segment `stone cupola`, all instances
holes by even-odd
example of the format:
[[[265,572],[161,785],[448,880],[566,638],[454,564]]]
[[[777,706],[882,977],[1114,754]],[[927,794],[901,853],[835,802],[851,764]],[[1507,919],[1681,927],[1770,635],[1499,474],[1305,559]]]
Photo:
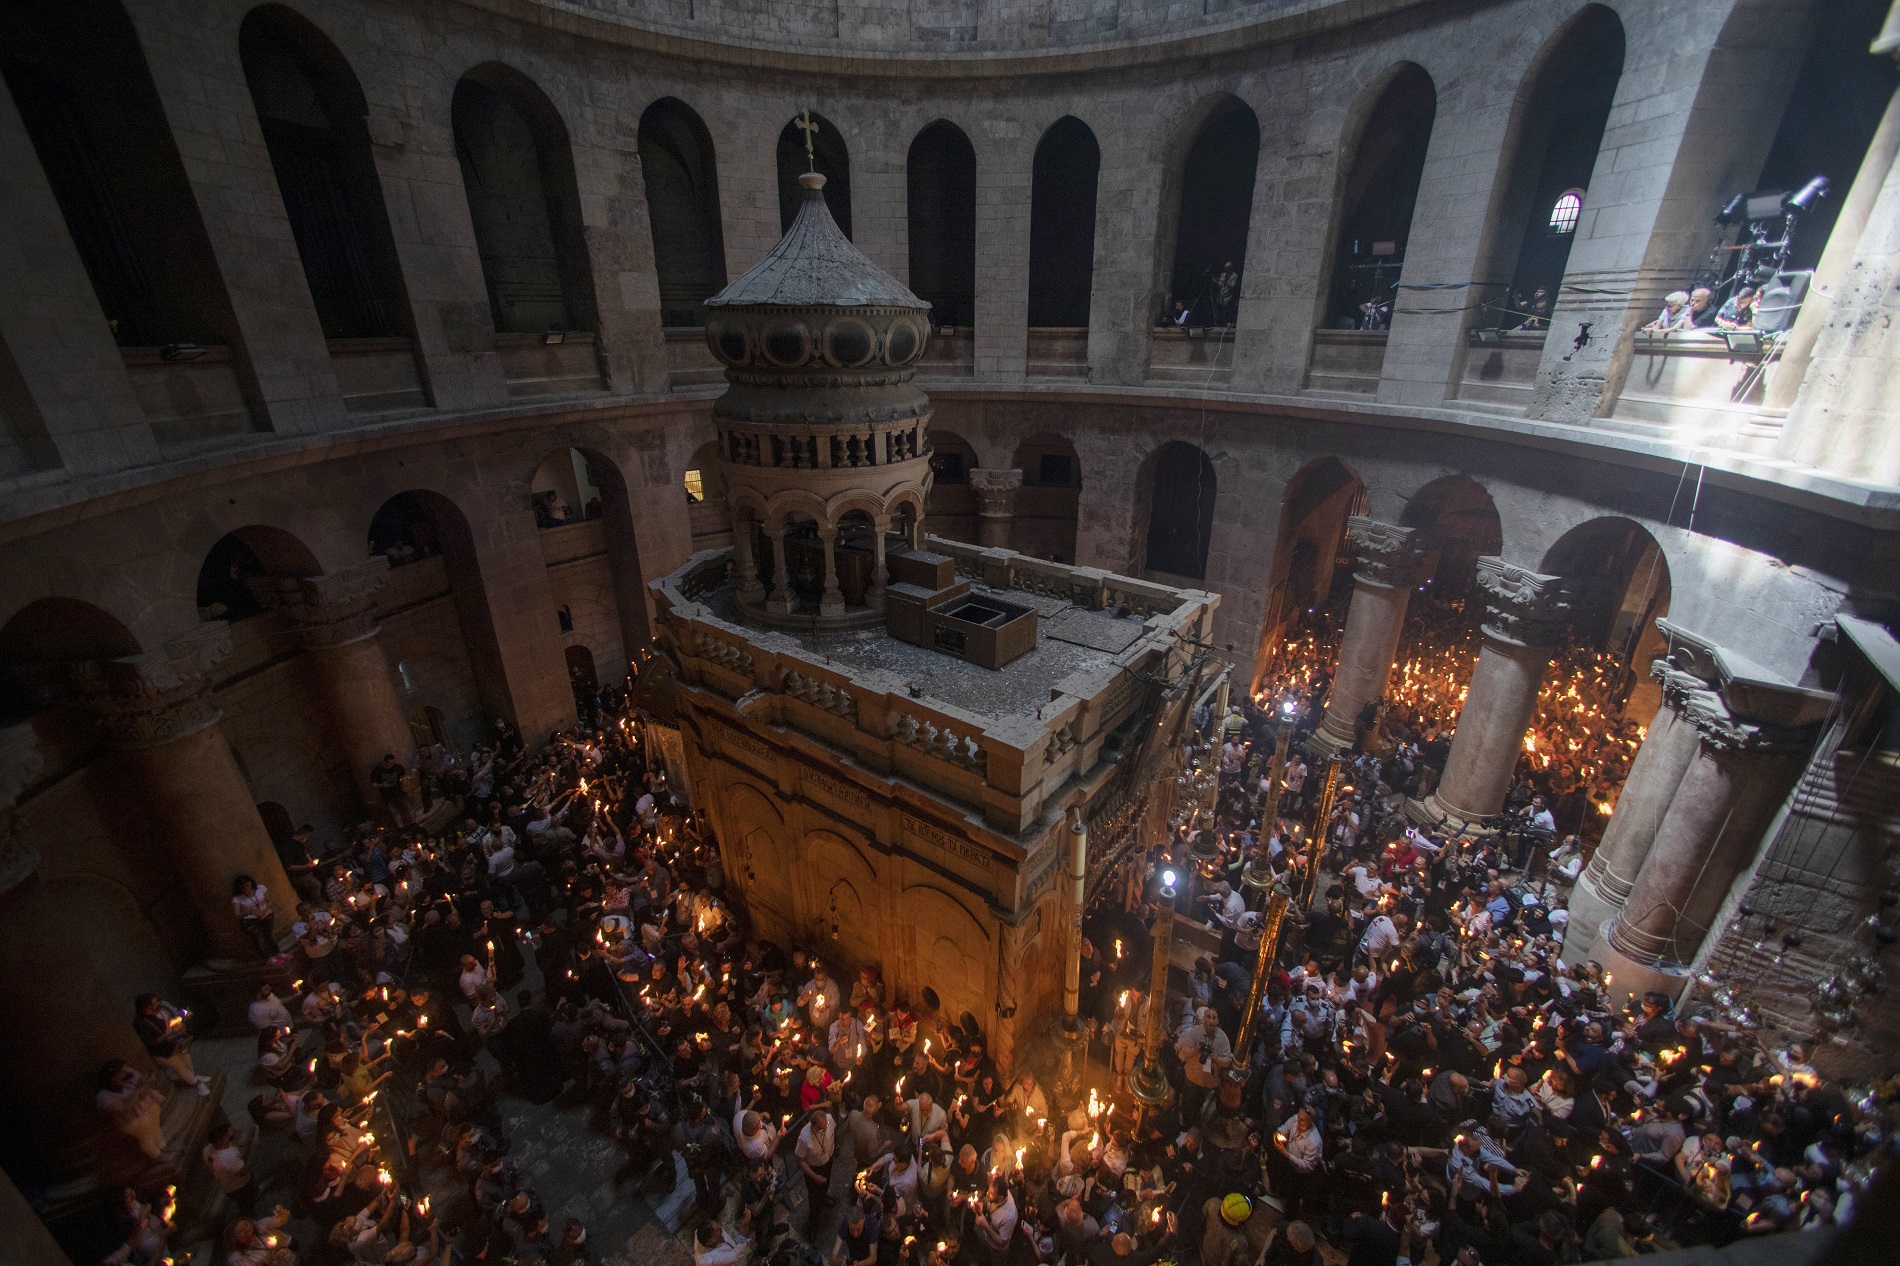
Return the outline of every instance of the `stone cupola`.
[[[887,581],[886,536],[895,528],[910,548],[918,546],[930,475],[929,400],[914,380],[928,337],[928,304],[869,260],[840,232],[823,199],[823,175],[802,175],[803,202],[791,228],[764,260],[705,303],[707,344],[726,367],[727,389],[713,406],[734,537],[734,592],[743,612],[764,623],[797,628],[854,628],[881,625]]]

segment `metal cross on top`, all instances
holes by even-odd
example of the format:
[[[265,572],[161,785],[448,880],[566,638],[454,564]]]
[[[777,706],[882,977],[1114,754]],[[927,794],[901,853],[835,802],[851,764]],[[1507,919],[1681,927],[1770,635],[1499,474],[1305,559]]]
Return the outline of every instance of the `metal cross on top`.
[[[809,108],[803,108],[792,125],[804,133],[804,145],[808,158],[808,171],[815,171],[815,138],[821,125],[811,119]]]

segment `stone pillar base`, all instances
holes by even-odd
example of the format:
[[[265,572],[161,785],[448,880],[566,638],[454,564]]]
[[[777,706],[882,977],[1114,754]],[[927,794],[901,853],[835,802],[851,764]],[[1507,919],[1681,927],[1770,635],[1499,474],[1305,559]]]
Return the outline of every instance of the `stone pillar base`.
[[[248,1006],[255,996],[258,985],[269,983],[281,998],[293,992],[290,965],[275,966],[256,960],[237,961],[214,960],[187,970],[181,978],[184,1001],[196,1019],[209,1020],[209,1025],[200,1031],[202,1036],[219,1038],[255,1035],[249,1022]]]
[[[1320,725],[1310,732],[1304,743],[1304,749],[1309,755],[1324,759],[1351,749],[1355,740],[1355,732],[1352,724],[1338,721],[1330,711],[1322,720]]]
[[[1621,906],[1601,891],[1592,875],[1587,870],[1573,888],[1568,901],[1570,919],[1561,960],[1573,966],[1586,961],[1602,933]]]
[[[1632,998],[1639,1001],[1646,991],[1660,992],[1675,1000],[1680,998],[1690,981],[1690,973],[1687,967],[1641,962],[1623,953],[1610,942],[1610,924],[1606,923],[1598,936],[1593,951],[1588,956],[1598,961],[1613,978],[1609,991],[1610,1000],[1615,1007],[1621,1007]]]
[[[1406,815],[1414,821],[1441,827],[1451,833],[1461,832],[1468,836],[1484,836],[1495,832],[1482,824],[1488,815],[1473,813],[1448,805],[1435,792],[1421,800],[1407,800]]]

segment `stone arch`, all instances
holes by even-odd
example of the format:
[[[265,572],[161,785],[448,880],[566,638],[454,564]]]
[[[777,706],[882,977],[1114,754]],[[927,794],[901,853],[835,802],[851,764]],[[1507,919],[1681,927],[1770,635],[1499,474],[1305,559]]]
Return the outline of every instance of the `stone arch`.
[[[242,346],[221,273],[136,31],[120,0],[74,0],[57,4],[9,4],[0,10],[0,43],[7,51],[3,75],[116,342],[121,346],[158,348],[170,344]],[[254,415],[260,402],[246,399]]]
[[[491,319],[497,333],[543,333],[550,330],[592,331],[597,323],[569,131],[556,106],[526,74],[499,62],[486,62],[468,71],[456,85],[451,106],[453,136],[491,308]]]
[[[107,611],[91,603],[72,597],[52,596],[35,599],[18,610],[0,627],[0,724],[11,724],[61,704],[70,696],[70,665],[91,660],[117,658],[139,654],[143,648],[129,627]]]
[[[548,553],[551,583],[558,603],[569,588],[555,574],[567,563],[567,572],[584,567],[591,534],[598,532],[607,563],[611,598],[605,601],[575,591],[573,602],[613,611],[612,628],[593,628],[591,637],[570,638],[587,642],[602,668],[601,680],[615,684],[624,678],[629,662],[651,639],[642,569],[628,486],[619,465],[598,449],[571,445],[548,455],[537,468],[529,492],[536,505],[536,521],[543,529],[570,527],[574,548]],[[556,525],[544,510],[544,500],[551,491],[556,498],[572,496],[582,504],[580,518]]]
[[[1085,327],[1089,324],[1095,244],[1097,192],[1101,150],[1091,129],[1075,116],[1065,115],[1046,129],[1035,150],[1032,165],[1027,319],[1030,327]]]
[[[335,44],[311,21],[282,4],[264,4],[247,13],[240,28],[239,49],[247,83],[319,321],[327,338],[408,336],[412,331],[406,290],[371,149],[367,103],[357,76]]]
[[[1400,518],[1401,525],[1421,530],[1426,545],[1438,554],[1428,582],[1436,595],[1461,596],[1470,592],[1479,556],[1502,554],[1504,546],[1500,516],[1491,494],[1476,479],[1463,474],[1442,476],[1422,486],[1408,498]]]
[[[940,996],[942,1014],[953,1017],[965,1009],[981,1017],[989,1013],[994,1003],[991,989],[996,971],[994,941],[988,928],[962,901],[934,884],[911,884],[900,893],[898,925],[908,930],[912,944],[910,994],[913,1001],[920,999],[923,985],[931,984]]]
[[[1505,161],[1488,214],[1477,277],[1510,281],[1505,291],[1484,295],[1489,305],[1468,315],[1473,324],[1513,327],[1522,323],[1525,306],[1512,301],[1520,292],[1526,303],[1534,301],[1536,288],[1544,286],[1554,307],[1571,245],[1587,225],[1581,222],[1569,232],[1553,234],[1549,224],[1550,203],[1571,187],[1585,189],[1583,216],[1590,216],[1589,189],[1600,144],[1624,63],[1624,29],[1615,11],[1603,3],[1586,4],[1543,44],[1519,88],[1504,149]]]
[[[1081,457],[1068,437],[1050,432],[1041,432],[1027,438],[1014,450],[1011,466],[1022,471],[1022,487],[1016,494],[1012,542],[1018,552],[1072,564],[1076,558],[1082,478]]]
[[[798,903],[792,885],[795,869],[789,841],[790,831],[772,797],[741,778],[729,775],[722,795],[713,798],[727,873],[739,879],[753,919],[763,934],[789,942],[798,936]]]
[[[683,489],[688,502],[687,513],[694,552],[729,544],[731,540],[731,505],[729,501],[721,446],[716,439],[699,446],[682,476]]]
[[[1665,552],[1650,531],[1635,520],[1617,515],[1590,519],[1569,529],[1545,552],[1538,570],[1566,577],[1577,585],[1570,630],[1581,644],[1614,656],[1628,678],[1633,700],[1648,694],[1647,665],[1664,652],[1664,640],[1654,622],[1668,613],[1672,594],[1670,566]]]
[[[1226,324],[1232,313],[1220,306],[1213,280],[1227,263],[1243,275],[1261,133],[1255,112],[1236,96],[1223,93],[1199,102],[1187,117],[1192,121],[1178,158],[1168,162],[1172,178],[1161,204],[1174,212],[1162,220],[1161,281],[1166,312],[1177,301],[1202,309],[1195,313],[1195,324]]]
[[[714,142],[698,113],[677,98],[665,97],[650,104],[641,116],[638,140],[660,296],[662,325],[695,327],[704,323],[701,302],[724,287],[727,277]]]
[[[1367,492],[1363,480],[1351,466],[1333,455],[1311,460],[1286,482],[1282,494],[1260,644],[1256,659],[1256,686],[1284,640],[1323,611],[1337,580],[1336,563],[1344,551],[1348,517],[1363,512]]]
[[[1334,210],[1330,271],[1324,282],[1320,324],[1334,328],[1361,318],[1361,305],[1373,296],[1392,306],[1435,116],[1436,94],[1430,75],[1415,63],[1403,61],[1385,70],[1353,106],[1348,127],[1350,162],[1341,166]]]
[[[1156,573],[1197,584],[1205,579],[1208,551],[1212,536],[1217,479],[1212,461],[1198,445],[1176,440],[1160,445],[1143,460],[1137,484],[1139,498],[1137,516],[1142,538],[1141,573]]]
[[[848,147],[837,127],[816,112],[811,112],[810,119],[818,128],[812,139],[814,151],[810,167],[826,177],[824,192],[826,204],[839,228],[848,240],[852,235],[851,191]],[[789,230],[802,198],[798,177],[809,169],[805,148],[805,135],[794,118],[781,131],[775,148],[782,233]]]
[[[256,582],[321,575],[323,570],[313,552],[298,537],[282,528],[251,524],[226,533],[206,553],[198,572],[195,599],[201,618],[239,622],[267,609],[267,599],[256,591]]]
[[[980,466],[977,449],[957,432],[933,426],[930,431],[930,456],[931,482],[928,491],[925,511],[933,533],[960,541],[975,542],[977,537],[978,504],[970,482],[970,472]]]
[[[970,327],[974,322],[976,239],[976,153],[967,135],[956,125],[940,118],[918,131],[909,148],[906,162],[909,280],[911,290],[932,305],[930,319],[933,326]]]
[[[885,922],[878,898],[878,871],[855,844],[831,830],[816,830],[806,833],[799,855],[807,887],[808,932],[813,942],[837,947],[821,951],[825,958],[841,958],[849,970],[888,958],[881,935]]]

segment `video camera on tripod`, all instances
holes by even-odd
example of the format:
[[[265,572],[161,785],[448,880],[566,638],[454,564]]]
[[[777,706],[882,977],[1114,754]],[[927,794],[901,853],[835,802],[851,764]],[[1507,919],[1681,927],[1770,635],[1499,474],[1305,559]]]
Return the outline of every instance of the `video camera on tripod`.
[[[1723,229],[1739,226],[1737,241],[1731,246],[1719,240],[1710,257],[1711,271],[1720,276],[1720,257],[1726,253],[1740,252],[1735,268],[1714,288],[1731,295],[1744,286],[1753,286],[1760,292],[1751,326],[1764,333],[1779,333],[1791,327],[1801,308],[1813,271],[1788,269],[1798,221],[1830,192],[1831,184],[1827,176],[1818,174],[1796,191],[1774,190],[1735,194],[1718,212],[1714,222]]]

